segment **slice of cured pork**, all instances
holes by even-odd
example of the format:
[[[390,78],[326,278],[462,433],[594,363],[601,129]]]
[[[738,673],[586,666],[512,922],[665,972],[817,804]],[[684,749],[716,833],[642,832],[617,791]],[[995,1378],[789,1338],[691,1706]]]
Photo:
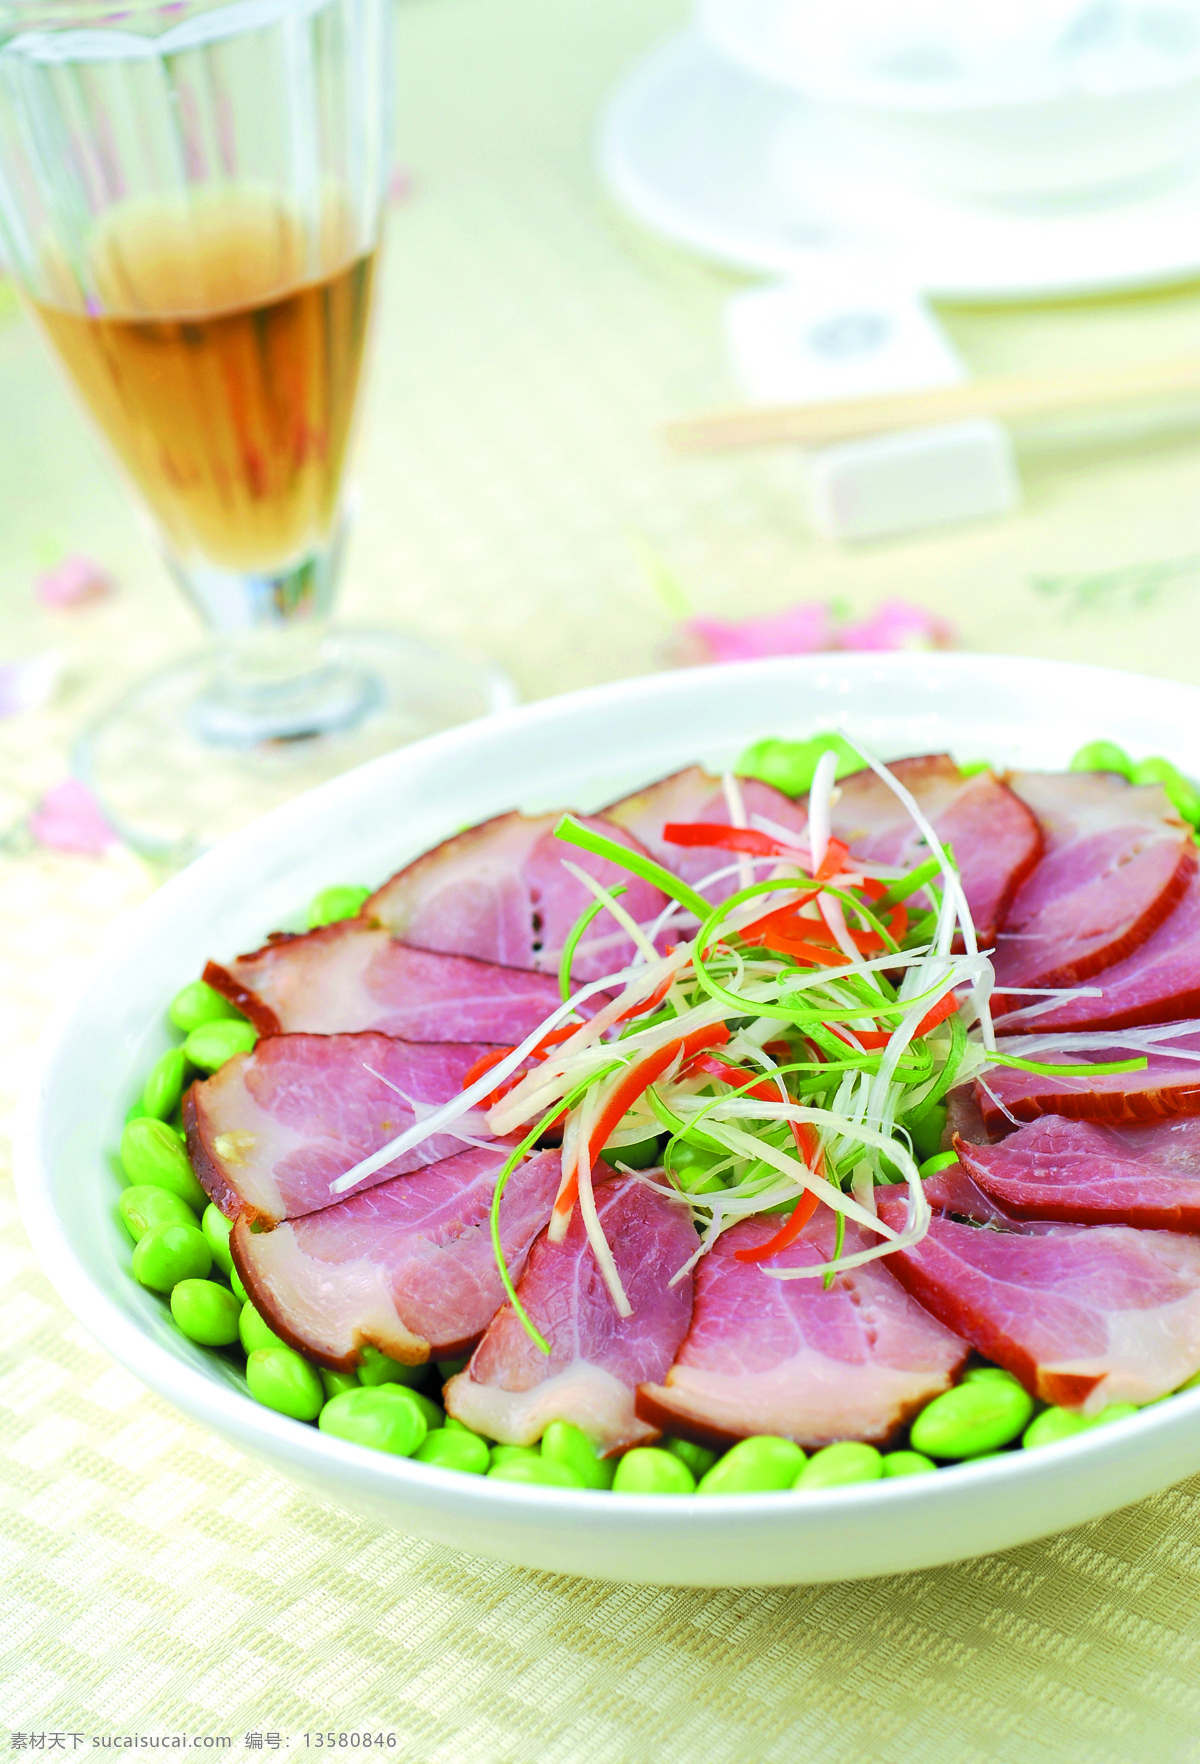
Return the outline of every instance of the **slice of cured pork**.
[[[1051,1115],[1123,1125],[1200,1114],[1200,1059],[1175,1057],[1168,1050],[1148,1053],[1146,1069],[1131,1072],[1057,1078],[1004,1068],[991,1071],[974,1086],[987,1134],[994,1138],[1040,1116]],[[1045,1064],[1100,1064],[1130,1059],[1128,1048],[1089,1048],[1085,1054],[1042,1055]],[[1200,1052],[1200,1033],[1180,1033],[1176,1046],[1194,1055]]]
[[[663,1380],[686,1334],[692,1311],[692,1275],[669,1282],[697,1250],[698,1239],[687,1208],[631,1178],[614,1177],[596,1185],[597,1211],[633,1314],[620,1318],[598,1268],[577,1207],[562,1244],[551,1244],[544,1233],[535,1243],[516,1293],[551,1347],[547,1357],[530,1338],[510,1305],[500,1310],[466,1368],[445,1386],[447,1412],[483,1434],[507,1444],[532,1444],[552,1420],[569,1420],[586,1432],[603,1455],[657,1438],[657,1428],[639,1419],[633,1406],[637,1386]]]
[[[727,1230],[698,1264],[692,1327],[665,1383],[640,1387],[637,1408],[644,1421],[718,1448],[749,1434],[779,1435],[811,1448],[847,1438],[886,1443],[909,1417],[949,1386],[968,1353],[968,1345],[914,1302],[879,1260],[838,1275],[827,1292],[820,1277],[776,1281],[763,1267],[821,1266],[834,1253],[834,1222],[827,1208],[820,1209],[796,1243],[763,1265],[736,1260],[736,1249],[760,1246],[776,1232],[777,1220],[749,1219]],[[846,1225],[845,1250],[849,1254],[877,1240],[851,1223]]]
[[[531,818],[514,812],[470,828],[428,852],[394,876],[365,903],[362,915],[412,946],[557,975],[563,944],[580,914],[596,897],[563,866],[565,859],[609,887],[626,885],[620,904],[639,925],[654,920],[668,903],[663,892],[612,863],[553,837],[561,816],[557,813]],[[634,945],[625,932],[602,911],[577,947],[572,972],[577,985],[618,970],[634,959]],[[579,816],[585,824],[633,850],[644,850],[635,839],[608,821]]]
[[[1045,842],[1044,855],[1004,916],[994,959],[997,987],[1051,987],[1077,985],[1126,958],[1146,942],[1182,899],[1197,868],[1195,842],[1159,785],[1135,787],[1114,773],[1061,773],[1019,773],[1009,778],[1010,787],[1038,816]],[[1017,1008],[1024,1000],[999,992],[993,1003],[994,1012]]]
[[[209,962],[203,978],[244,1011],[261,1035],[296,1032],[324,1034],[370,1030],[417,1043],[467,1041],[514,1045],[523,1040],[562,1002],[556,980],[549,975],[465,957],[412,948],[362,919],[349,919],[297,936],[279,935],[263,948],[220,965]]]
[[[1051,1116],[1029,1124],[994,1146],[957,1144],[962,1167],[985,1194],[1016,1218],[1082,1223],[1117,1223],[1151,1229],[1200,1233],[1200,1117],[1131,1128],[1119,1128]]]
[[[242,1217],[270,1225],[330,1206],[331,1181],[414,1124],[416,1106],[425,1113],[460,1093],[467,1070],[490,1048],[476,1043],[417,1044],[367,1033],[350,1035],[286,1035],[261,1040],[252,1053],[235,1056],[210,1078],[191,1087],[184,1102],[189,1153],[198,1177],[221,1212],[231,1219]],[[462,1151],[464,1135],[474,1140],[494,1140],[483,1113],[473,1109],[455,1121],[458,1136],[438,1133],[365,1179],[364,1188]]]
[[[666,842],[662,835],[666,823],[698,823],[730,825],[732,819],[721,780],[699,767],[687,768],[616,802],[602,811],[603,815],[634,836],[660,864],[695,887],[720,869],[733,872],[704,888],[705,896],[716,905],[747,883],[768,875],[766,867],[738,866],[736,854],[719,847],[684,847]],[[744,778],[737,781],[747,817],[762,816],[794,833],[802,834],[807,825],[807,815],[790,798],[762,781]]]
[[[912,795],[941,840],[951,845],[981,948],[989,947],[1006,910],[1024,879],[1033,871],[1042,851],[1042,836],[1035,815],[988,770],[965,778],[948,755],[938,754],[890,761],[887,768]],[[832,831],[860,858],[909,870],[930,855],[908,810],[875,773],[867,770],[842,778],[832,813]]]
[[[991,1360],[1013,1372],[1036,1398],[1095,1414],[1112,1402],[1147,1403],[1170,1392],[1200,1368],[1200,1241],[1172,1232],[1138,1230],[1123,1226],[1066,1226],[1029,1231],[980,1228],[935,1215],[922,1242],[886,1258],[896,1276],[922,1305]],[[896,1227],[904,1223],[904,1201],[879,1198],[880,1217]]]
[[[1156,931],[1132,954],[1094,975],[1091,984],[1100,989],[1100,996],[1078,996],[1040,1015],[1006,1014],[1003,1028],[1006,1034],[1122,1028],[1184,1020],[1200,1016],[1200,876],[1193,875],[1180,902]]]
[[[234,1226],[230,1241],[237,1268],[257,1309],[286,1341],[325,1365],[350,1370],[367,1342],[408,1365],[461,1355],[478,1340],[506,1296],[494,1259],[489,1219],[496,1178],[508,1155],[508,1147],[472,1148],[265,1232],[254,1232],[243,1220]],[[500,1208],[500,1232],[506,1267],[515,1279],[523,1270],[530,1244],[547,1224],[561,1174],[560,1154],[546,1151],[517,1166],[506,1185]]]

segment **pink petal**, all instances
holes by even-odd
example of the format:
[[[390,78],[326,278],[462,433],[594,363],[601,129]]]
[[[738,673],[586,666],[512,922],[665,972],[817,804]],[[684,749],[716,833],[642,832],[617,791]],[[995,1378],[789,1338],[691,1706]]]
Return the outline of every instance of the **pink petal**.
[[[106,822],[93,796],[84,784],[70,777],[47,791],[28,819],[28,827],[34,838],[43,845],[56,850],[98,855],[116,842],[116,836]]]
[[[42,605],[59,609],[69,609],[107,596],[115,590],[115,581],[96,560],[77,553],[65,558],[52,568],[41,573],[37,579],[36,596]]]
[[[409,200],[414,192],[414,177],[409,169],[397,166],[392,170],[387,187],[387,197],[389,202],[395,205],[399,205]]]
[[[834,647],[834,626],[830,607],[822,602],[797,604],[777,614],[734,622],[697,617],[684,621],[682,629],[701,641],[714,661],[728,661],[780,655],[814,653]]]
[[[903,650],[923,650],[953,646],[955,639],[954,628],[924,608],[901,600],[883,602],[868,619],[843,626],[838,635],[838,646],[844,649],[866,651]]]

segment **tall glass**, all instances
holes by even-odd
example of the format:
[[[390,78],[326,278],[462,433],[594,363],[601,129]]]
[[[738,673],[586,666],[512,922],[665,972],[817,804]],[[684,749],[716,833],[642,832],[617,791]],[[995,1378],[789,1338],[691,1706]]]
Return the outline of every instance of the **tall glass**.
[[[393,79],[392,0],[183,0],[170,4],[0,0],[0,246],[60,361],[152,518],[169,565],[215,635],[213,651],[144,682],[84,736],[78,763],[119,828],[144,845],[183,853],[281,796],[399,741],[486,711],[509,698],[505,682],[485,665],[392,634],[329,632],[345,527],[344,481],[368,334],[389,165]]]

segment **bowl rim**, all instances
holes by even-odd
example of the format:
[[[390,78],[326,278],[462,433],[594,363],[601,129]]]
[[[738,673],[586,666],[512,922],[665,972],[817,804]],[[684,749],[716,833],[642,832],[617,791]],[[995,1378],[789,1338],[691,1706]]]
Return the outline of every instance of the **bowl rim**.
[[[37,1040],[31,1081],[19,1101],[14,1130],[14,1165],[19,1206],[39,1262],[64,1304],[112,1357],[168,1402],[254,1453],[264,1450],[277,1468],[311,1471],[310,1485],[328,1468],[344,1469],[355,1485],[383,1498],[403,1493],[413,1505],[491,1521],[587,1520],[592,1531],[665,1530],[687,1537],[716,1520],[760,1522],[861,1507],[911,1519],[934,1517],[948,1493],[945,1466],[935,1473],[811,1491],[779,1490],[764,1505],[764,1493],[695,1497],[624,1494],[616,1502],[591,1491],[511,1484],[393,1457],[339,1440],[264,1407],[231,1383],[197,1368],[138,1326],[92,1279],[55,1208],[40,1146],[43,1109],[56,1058],[85,999],[121,967],[151,927],[174,916],[177,907],[248,848],[335,800],[348,779],[399,774],[414,757],[453,755],[509,729],[553,724],[575,712],[693,692],[697,678],[710,682],[802,681],[814,671],[905,676],[918,667],[935,673],[1017,671],[1043,677],[1047,686],[1065,673],[1090,684],[1097,697],[1134,680],[1200,721],[1200,689],[1180,681],[1070,662],[969,652],[866,653],[772,658],[637,676],[507,709],[376,758],[279,806],[215,845],[111,926]],[[1101,1427],[1043,1447],[949,1467],[955,1492],[1039,1483],[1063,1464],[1098,1467],[1134,1437],[1143,1446],[1200,1433],[1199,1389],[1154,1402],[1115,1428]],[[1079,1520],[1110,1508],[1094,1504]]]

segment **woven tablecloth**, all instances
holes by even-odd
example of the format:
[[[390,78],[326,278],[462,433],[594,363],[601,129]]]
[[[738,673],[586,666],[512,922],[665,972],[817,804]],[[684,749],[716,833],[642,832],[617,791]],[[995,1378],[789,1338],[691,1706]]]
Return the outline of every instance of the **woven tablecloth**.
[[[318,1732],[393,1733],[393,1757],[439,1764],[714,1764],[727,1760],[1200,1760],[1200,1479],[1060,1538],[934,1573],[809,1590],[673,1591],[576,1582],[474,1560],[388,1532],[311,1499],[153,1399],[74,1324],[32,1262],[6,1179],[0,1189],[0,1461],[3,1465],[0,1714],[15,1749],[94,1751],[104,1736],[229,1737],[223,1756],[315,1754]],[[1025,441],[1023,511],[1006,520],[850,551],[815,542],[802,525],[795,460],[785,452],[680,462],[655,440],[655,423],[727,396],[720,309],[738,282],[649,239],[607,207],[591,168],[598,102],[639,48],[682,21],[676,0],[415,0],[401,9],[401,150],[413,195],[394,212],[345,611],[490,648],[532,697],[655,667],[668,629],[629,540],[639,533],[665,558],[697,611],[736,615],[832,596],[863,612],[894,594],[922,601],[954,622],[968,647],[1097,660],[1200,681],[1199,576],[1137,567],[1200,553],[1200,439],[1187,423]],[[64,774],[68,739],[84,714],[197,634],[25,322],[8,311],[0,334],[0,656],[56,645],[68,656],[67,683],[49,710],[0,722],[0,827]],[[16,843],[0,856],[0,1111],[12,1109],[35,1032],[113,916],[150,892],[154,878],[128,853],[81,858]],[[1200,294],[1195,288],[1137,299],[942,315],[976,370],[1058,368],[1195,350]],[[65,550],[95,554],[122,582],[114,599],[68,616],[35,606],[35,572]],[[1039,589],[1037,581],[1126,569],[1100,585]]]

